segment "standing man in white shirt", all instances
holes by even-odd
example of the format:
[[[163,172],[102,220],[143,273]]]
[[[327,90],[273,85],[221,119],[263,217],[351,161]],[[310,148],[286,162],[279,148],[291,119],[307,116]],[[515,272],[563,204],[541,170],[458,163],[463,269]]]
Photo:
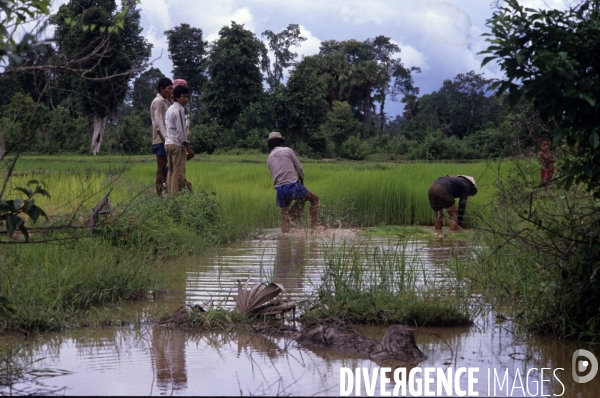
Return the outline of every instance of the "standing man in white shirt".
[[[171,195],[176,196],[186,184],[185,169],[188,156],[192,157],[194,153],[190,145],[187,133],[185,118],[185,107],[189,99],[189,89],[184,86],[177,86],[173,94],[174,102],[167,111],[165,118],[167,133],[165,144],[165,148],[170,169],[167,179],[167,192]]]
[[[157,165],[157,170],[155,179],[157,195],[162,198],[163,186],[167,172],[167,158],[164,143],[165,145],[166,134],[165,115],[170,105],[170,99],[173,93],[173,84],[170,79],[163,77],[157,82],[157,88],[158,94],[151,104],[150,111],[153,131],[152,144],[153,153],[156,155]]]
[[[306,201],[311,202],[310,212],[311,218],[311,228],[316,228],[319,201],[319,197],[308,190],[304,185],[304,172],[302,166],[291,148],[283,147],[284,139],[279,132],[271,132],[268,137],[268,146],[271,152],[267,161],[267,164],[273,178],[275,190],[277,191],[276,202],[277,206],[280,207],[282,215],[282,232],[289,232],[289,222],[301,217]]]

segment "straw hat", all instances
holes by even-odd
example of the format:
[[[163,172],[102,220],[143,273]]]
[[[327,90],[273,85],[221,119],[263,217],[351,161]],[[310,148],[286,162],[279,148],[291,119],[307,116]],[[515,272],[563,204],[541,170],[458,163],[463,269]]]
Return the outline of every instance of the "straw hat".
[[[284,139],[281,134],[282,133],[276,132],[271,132],[268,137],[267,140],[268,141],[272,139],[279,139],[284,140]]]
[[[458,175],[458,177],[462,177],[470,181],[472,185],[476,188],[477,188],[477,186],[474,178],[470,176],[462,175]]]

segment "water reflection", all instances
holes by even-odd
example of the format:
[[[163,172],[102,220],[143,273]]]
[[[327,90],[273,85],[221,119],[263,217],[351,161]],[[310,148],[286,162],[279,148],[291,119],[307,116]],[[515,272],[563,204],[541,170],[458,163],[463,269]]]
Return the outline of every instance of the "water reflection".
[[[303,238],[285,237],[277,241],[276,255],[273,267],[274,267],[273,281],[283,285],[287,292],[300,292],[305,290],[305,283],[306,279],[305,270],[310,267],[311,261],[317,258],[319,251],[319,243],[313,240],[308,242]]]
[[[56,388],[66,386],[68,395],[320,395],[339,395],[340,367],[349,368],[387,366],[394,368],[403,365],[374,362],[366,358],[337,351],[299,348],[294,341],[242,332],[224,333],[202,333],[146,326],[138,328],[83,329],[43,335],[26,342],[20,354],[29,361],[41,360],[35,364],[39,368],[64,369],[74,373],[50,379]],[[416,330],[416,343],[429,358],[419,366],[441,368],[478,367],[480,379],[477,388],[481,396],[493,395],[502,396],[510,395],[505,388],[488,394],[487,371],[509,372],[513,378],[518,369],[521,375],[534,368],[565,368],[558,374],[568,397],[594,397],[600,389],[600,375],[587,384],[576,384],[571,377],[571,354],[577,349],[585,347],[600,357],[599,349],[569,343],[533,338],[522,340],[511,334],[505,325],[496,323],[493,314],[477,321],[477,325],[469,328],[420,328]],[[222,248],[203,257],[188,262],[184,288],[177,300],[204,301],[208,298],[227,298],[237,279],[244,280],[251,274],[251,282],[275,280],[293,295],[310,294],[319,281],[323,266],[322,240],[296,237],[277,240],[258,240]],[[370,242],[374,246],[405,249],[408,261],[422,264],[429,276],[443,269],[434,264],[451,264],[455,257],[463,256],[465,248],[457,240],[440,237],[400,246],[386,239]],[[368,337],[380,340],[386,331],[385,327],[361,328]],[[562,386],[553,379],[545,384],[544,394],[562,393]],[[539,371],[531,371],[530,390],[535,391],[533,382],[540,382],[542,377]],[[518,389],[513,393],[517,397],[523,391]]]
[[[187,388],[186,358],[185,352],[186,340],[186,335],[179,333],[173,333],[173,330],[160,327],[156,327],[151,330],[151,345],[152,361],[156,378],[156,384],[159,390],[164,392],[171,391],[183,390]]]
[[[467,248],[465,240],[456,238],[452,236],[435,235],[427,241],[427,245],[428,259],[430,263],[443,266],[453,262],[457,259],[462,259],[466,257],[468,246]]]
[[[73,373],[51,379],[47,384],[55,388],[67,387],[66,395],[253,395],[339,395],[340,368],[406,367],[408,372],[412,367],[396,362],[377,363],[358,355],[333,350],[297,347],[294,342],[282,338],[258,335],[251,331],[201,333],[169,329],[157,326],[127,329],[85,329],[41,336],[30,342],[20,354],[24,360],[35,361],[38,368],[64,369]],[[490,318],[474,328],[420,328],[416,330],[416,342],[429,358],[418,365],[422,368],[479,368],[476,390],[480,396],[524,396],[523,391],[537,392],[536,396],[542,396],[541,385],[545,395],[561,394],[564,388],[566,397],[595,397],[600,387],[600,376],[585,384],[576,384],[571,377],[571,355],[576,348],[587,348],[600,357],[599,349],[543,339],[518,340]],[[387,327],[362,327],[360,331],[372,338],[379,339],[385,334]],[[501,379],[507,373],[510,384],[494,385],[494,370]],[[524,390],[518,386],[513,391],[513,381],[517,372],[522,376]],[[565,370],[557,372],[560,383],[547,370],[542,378],[541,368]],[[493,376],[488,390],[488,368]],[[461,387],[466,390],[466,380],[461,380]],[[387,392],[394,388],[393,384],[387,384]]]

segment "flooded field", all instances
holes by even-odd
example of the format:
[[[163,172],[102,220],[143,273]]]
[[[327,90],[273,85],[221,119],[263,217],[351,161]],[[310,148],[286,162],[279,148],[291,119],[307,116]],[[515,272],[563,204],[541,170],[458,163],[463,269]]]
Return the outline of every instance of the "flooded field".
[[[24,341],[17,357],[20,364],[35,362],[33,368],[54,370],[57,376],[29,377],[13,386],[13,393],[51,393],[77,395],[340,395],[341,369],[389,367],[393,369],[408,365],[396,362],[380,362],[336,351],[298,347],[294,341],[242,332],[208,332],[184,331],[163,326],[149,325],[140,327],[86,328],[46,334]],[[250,241],[219,248],[202,256],[186,259],[186,276],[180,291],[175,291],[155,302],[136,303],[131,305],[148,307],[165,304],[174,310],[184,302],[201,304],[210,300],[230,309],[234,302],[230,295],[238,280],[256,282],[276,281],[285,287],[288,295],[298,300],[311,294],[319,285],[323,271],[324,255],[349,241],[365,250],[402,251],[402,257],[417,270],[411,277],[444,282],[447,272],[442,265],[462,256],[460,241],[446,237],[421,237],[401,245],[395,238],[370,238],[367,243],[350,230],[330,230],[313,236],[302,230],[283,237],[270,230]],[[474,326],[457,328],[416,328],[416,343],[428,357],[419,367],[443,369],[478,368],[474,390],[480,396],[542,396],[595,397],[600,389],[600,376],[585,384],[575,383],[571,374],[573,352],[581,347],[600,355],[600,350],[586,346],[535,338],[521,339],[513,335],[508,322],[497,322],[494,311],[477,318]],[[360,330],[371,338],[382,339],[387,327],[364,327]],[[393,382],[375,390],[375,395],[395,392]],[[465,373],[460,380],[460,390],[468,391]],[[16,338],[3,337],[3,345],[17,342]],[[430,389],[435,393],[435,375]],[[368,395],[363,384],[362,395]],[[11,392],[1,387],[0,393]]]

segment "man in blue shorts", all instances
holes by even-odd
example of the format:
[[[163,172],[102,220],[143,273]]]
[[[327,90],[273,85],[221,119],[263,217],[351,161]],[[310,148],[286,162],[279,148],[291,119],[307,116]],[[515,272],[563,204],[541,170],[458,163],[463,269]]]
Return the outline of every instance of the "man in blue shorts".
[[[304,172],[302,166],[296,157],[292,149],[283,146],[284,139],[279,132],[271,132],[268,137],[268,146],[270,150],[270,155],[267,161],[267,164],[273,178],[275,190],[277,191],[276,204],[281,210],[283,220],[282,223],[282,230],[284,233],[289,231],[289,222],[297,219],[301,217],[306,201],[310,201],[311,228],[315,229],[317,218],[319,197],[305,188],[304,183]]]
[[[170,99],[173,93],[173,84],[170,79],[163,77],[157,82],[157,88],[158,94],[151,104],[150,111],[153,131],[152,144],[153,153],[156,155],[157,165],[157,170],[155,179],[156,185],[156,190],[159,197],[162,197],[163,185],[166,179],[167,171],[167,158],[164,145],[166,137],[165,115],[170,105]]]

